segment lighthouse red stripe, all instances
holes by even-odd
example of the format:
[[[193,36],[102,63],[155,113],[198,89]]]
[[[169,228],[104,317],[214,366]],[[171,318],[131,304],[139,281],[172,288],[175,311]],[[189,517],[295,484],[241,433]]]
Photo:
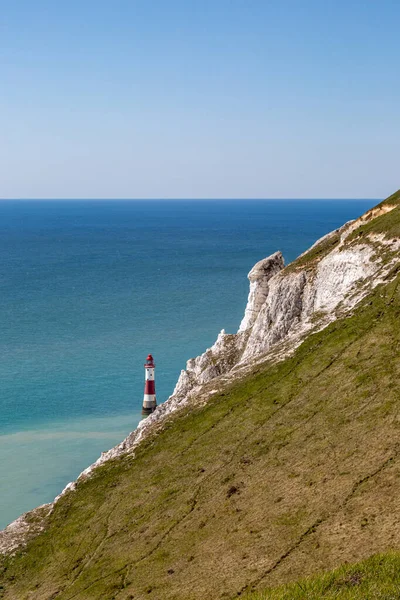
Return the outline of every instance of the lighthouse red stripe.
[[[145,386],[144,393],[150,395],[155,394],[155,381],[153,380],[146,380],[145,382]]]

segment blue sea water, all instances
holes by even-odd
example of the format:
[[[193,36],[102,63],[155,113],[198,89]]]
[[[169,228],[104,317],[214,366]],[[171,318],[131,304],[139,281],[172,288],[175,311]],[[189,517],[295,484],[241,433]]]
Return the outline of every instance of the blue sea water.
[[[211,345],[222,328],[235,333],[243,314],[248,291],[247,273],[255,262],[279,249],[288,263],[318,238],[375,205],[374,200],[197,201],[114,201],[0,201],[0,528],[25,511],[54,498],[68,482],[73,479],[103,451],[122,440],[139,422],[143,390],[143,362],[149,351],[155,356],[158,401],[164,401],[170,394],[187,359],[198,354]]]

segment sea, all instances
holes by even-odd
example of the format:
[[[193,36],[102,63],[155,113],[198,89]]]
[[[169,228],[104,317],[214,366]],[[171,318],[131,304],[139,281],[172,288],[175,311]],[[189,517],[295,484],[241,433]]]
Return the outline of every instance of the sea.
[[[248,294],[247,273],[256,262],[279,249],[289,263],[318,238],[375,205],[379,200],[231,200],[72,201],[0,200],[0,529],[29,509],[53,500],[69,481],[135,428],[141,418],[145,357],[152,352],[156,365],[157,402],[166,401],[188,359],[210,347],[221,329],[235,333],[242,318]]]

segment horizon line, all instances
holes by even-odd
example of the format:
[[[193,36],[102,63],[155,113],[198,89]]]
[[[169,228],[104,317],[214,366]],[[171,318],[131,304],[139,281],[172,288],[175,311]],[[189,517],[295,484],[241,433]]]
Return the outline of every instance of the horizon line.
[[[39,201],[48,202],[71,201],[69,202],[82,201],[96,202],[109,201],[122,201],[131,202],[140,201],[142,202],[147,201],[151,202],[158,201],[203,201],[207,202],[212,201],[298,201],[306,200],[317,201],[327,201],[332,200],[343,201],[350,200],[363,201],[367,200],[376,201],[382,200],[382,198],[370,197],[320,197],[314,196],[312,197],[218,197],[214,198],[208,197],[193,197],[187,198],[181,197],[175,198],[171,197],[165,198],[159,198],[155,197],[147,198],[132,197],[134,198],[124,197],[120,198],[116,197],[106,197],[102,198],[90,197],[85,197],[81,198],[75,197],[71,198],[65,197],[57,197],[53,198],[49,197],[42,198],[38,197],[4,198],[0,198],[0,202]]]

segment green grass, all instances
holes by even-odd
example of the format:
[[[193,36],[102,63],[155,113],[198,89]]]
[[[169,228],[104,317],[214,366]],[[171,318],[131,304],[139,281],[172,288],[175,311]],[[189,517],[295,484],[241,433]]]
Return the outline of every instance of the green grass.
[[[146,440],[131,454],[108,462],[59,501],[45,523],[45,530],[14,556],[0,558],[0,598],[7,600],[126,600],[152,598],[159,600],[182,600],[227,599],[290,582],[304,580],[290,588],[263,593],[265,598],[387,598],[393,582],[390,569],[398,558],[396,554],[370,560],[354,568],[365,574],[356,585],[348,587],[353,567],[305,581],[303,577],[362,560],[375,553],[400,548],[400,441],[400,274],[394,281],[378,287],[349,318],[334,322],[324,330],[308,337],[292,356],[281,363],[256,366],[251,374],[214,395],[205,407],[189,407],[169,418],[161,432]],[[376,564],[381,569],[374,589],[366,574]],[[343,596],[364,589],[364,596]]]
[[[384,206],[396,206],[396,208],[373,219],[369,220],[354,231],[347,239],[347,243],[363,241],[370,234],[383,234],[387,239],[400,238],[400,189],[398,191],[380,203],[372,210],[373,212],[386,207]]]
[[[392,552],[373,556],[355,565],[348,565],[340,567],[332,572],[305,579],[298,582],[262,592],[249,593],[243,596],[244,600],[388,600],[398,600],[400,596],[400,553]]]
[[[386,204],[393,205],[400,205],[400,190],[397,190],[397,191],[387,198],[377,205],[377,208],[380,208]]]
[[[286,273],[298,270],[306,266],[315,265],[338,245],[340,241],[340,233],[335,233],[322,241],[303,255],[298,258],[287,266],[285,270]]]
[[[368,235],[373,233],[378,234],[383,234],[387,239],[400,238],[400,205],[394,209],[362,225],[353,232],[348,238],[348,242],[355,240],[358,242],[362,241]]]
[[[351,244],[366,241],[371,244],[372,242],[367,237],[370,233],[384,234],[387,239],[400,238],[400,189],[398,191],[377,205],[373,210],[379,210],[387,205],[398,207],[387,213],[368,221],[364,224],[359,226],[347,239],[344,247],[348,247]],[[285,270],[286,273],[297,271],[305,267],[312,268],[316,266],[318,262],[334,249],[340,242],[340,233],[334,233],[322,241],[303,255],[298,258],[287,266]]]

